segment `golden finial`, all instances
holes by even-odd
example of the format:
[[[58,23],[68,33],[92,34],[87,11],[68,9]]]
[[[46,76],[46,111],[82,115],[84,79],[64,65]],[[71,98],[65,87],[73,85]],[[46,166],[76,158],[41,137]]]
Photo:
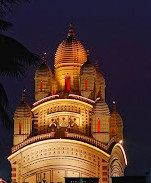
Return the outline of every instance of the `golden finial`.
[[[46,63],[46,52],[43,52],[43,62]]]
[[[73,25],[74,24],[70,23],[70,27],[69,31],[68,36],[74,36],[75,34],[74,35]]]
[[[25,89],[23,89],[22,94],[22,101],[25,102]]]
[[[96,61],[96,65],[95,63],[96,67],[96,71],[99,71],[99,69],[98,58]]]
[[[113,101],[113,111],[116,111],[116,103],[117,102]]]

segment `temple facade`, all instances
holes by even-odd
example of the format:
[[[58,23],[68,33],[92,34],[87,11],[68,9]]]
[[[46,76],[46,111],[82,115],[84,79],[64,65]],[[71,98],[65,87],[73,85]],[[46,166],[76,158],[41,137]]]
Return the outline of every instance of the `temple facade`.
[[[68,35],[61,43],[58,47],[55,54],[55,71],[53,74],[46,62],[46,54],[43,55],[42,63],[36,71],[35,76],[35,101],[31,108],[26,102],[24,90],[22,94],[22,99],[15,111],[14,116],[14,144],[11,151],[11,154],[8,158],[11,164],[12,170],[12,182],[22,183],[23,182],[38,183],[43,181],[50,182],[64,182],[64,177],[94,177],[99,178],[99,183],[109,183],[111,177],[124,176],[124,169],[127,164],[126,155],[123,146],[123,124],[122,119],[117,111],[115,101],[113,103],[113,109],[111,113],[105,99],[105,80],[99,69],[97,61],[95,67],[90,60],[88,51],[86,52],[84,47],[75,35],[71,23]]]

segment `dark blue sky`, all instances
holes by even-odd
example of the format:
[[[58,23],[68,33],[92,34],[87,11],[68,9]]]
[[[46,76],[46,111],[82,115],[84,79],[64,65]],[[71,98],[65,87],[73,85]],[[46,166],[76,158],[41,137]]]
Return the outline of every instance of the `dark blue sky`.
[[[151,0],[95,0],[91,1],[79,0],[74,1],[62,0],[31,0],[31,4],[23,4],[14,7],[13,12],[8,15],[7,19],[15,25],[6,33],[15,38],[32,51],[40,55],[45,51],[47,52],[47,62],[53,70],[55,51],[58,45],[67,35],[70,22],[73,22],[76,35],[84,45],[86,49],[90,49],[91,61],[94,63],[97,57],[99,61],[100,70],[104,75],[106,82],[106,96],[107,102],[111,108],[112,99],[115,99],[117,103],[117,108],[123,119],[124,125],[124,143],[127,151],[128,161],[128,166],[126,169],[126,175],[144,175],[151,165],[151,145],[150,141],[151,137],[151,104],[151,27]],[[2,78],[5,87],[10,101],[10,106],[9,110],[11,117],[20,100],[22,88],[26,88],[27,94],[27,101],[32,104],[34,96],[34,76],[35,68],[28,68],[25,77],[21,80],[17,80],[9,78]],[[0,174],[5,180],[9,180],[9,176],[10,167],[5,157],[9,155],[12,141],[12,132],[7,132],[1,124],[0,126]]]

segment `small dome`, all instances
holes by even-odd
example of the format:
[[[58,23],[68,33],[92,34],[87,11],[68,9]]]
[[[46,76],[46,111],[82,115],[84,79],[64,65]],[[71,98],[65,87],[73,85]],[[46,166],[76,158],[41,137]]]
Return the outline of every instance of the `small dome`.
[[[55,68],[58,68],[59,66],[71,64],[73,65],[73,64],[77,65],[76,64],[81,66],[86,60],[87,59],[86,52],[83,46],[79,40],[74,36],[72,24],[70,26],[69,34],[68,32],[68,37],[62,41],[60,45],[58,47],[55,56]]]
[[[51,77],[52,73],[51,70],[48,65],[47,65],[44,61],[36,71],[35,77],[37,78],[44,77]]]
[[[94,113],[98,113],[104,115],[110,115],[110,112],[108,106],[104,100],[100,98],[96,100],[95,104],[94,109],[93,108]]]
[[[30,106],[25,102],[25,96],[24,92],[26,91],[23,91],[22,98],[22,100],[17,107],[14,114],[14,118],[25,118],[32,117],[32,114]]]
[[[122,119],[120,115],[116,110],[116,106],[114,101],[113,104],[113,111],[111,112],[110,119],[110,124],[112,125],[123,126],[123,124]]]
[[[51,77],[52,73],[50,67],[47,65],[46,60],[46,53],[44,53],[43,58],[43,62],[36,71],[35,76],[37,78],[47,77]]]
[[[14,114],[14,118],[25,118],[32,117],[32,114],[31,109],[27,103],[23,101],[21,101],[19,105],[17,107]]]
[[[80,70],[80,75],[86,74],[91,75],[95,75],[96,71],[94,65],[90,62],[89,57],[89,53],[86,54],[88,54],[87,58],[88,56],[87,60],[82,66]]]

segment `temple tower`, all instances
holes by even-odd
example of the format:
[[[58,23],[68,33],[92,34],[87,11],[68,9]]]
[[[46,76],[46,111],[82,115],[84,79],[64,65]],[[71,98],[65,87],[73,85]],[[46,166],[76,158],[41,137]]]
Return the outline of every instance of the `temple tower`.
[[[40,66],[36,71],[35,76],[35,101],[37,101],[46,97],[52,94],[52,74],[51,70],[47,64],[46,61],[46,53],[44,53],[43,56],[43,62]]]
[[[94,138],[104,143],[108,143],[109,141],[109,122],[110,114],[108,106],[104,100],[103,101],[102,97],[100,93],[101,93],[100,91],[97,100],[96,99],[95,104],[93,109],[93,113],[92,128],[92,134]]]
[[[14,145],[16,145],[20,143],[31,136],[32,132],[32,114],[31,109],[27,103],[26,104],[25,97],[25,91],[24,89],[22,95],[22,99],[21,101],[17,107],[14,114]]]
[[[121,116],[119,114],[116,109],[116,104],[114,100],[113,102],[113,109],[110,116],[110,138],[114,137],[115,135],[116,139],[116,142],[118,142],[123,139],[123,124]]]
[[[77,38],[76,38],[74,33],[72,24],[70,24],[70,29],[67,38],[63,40],[59,46],[58,47],[55,56],[55,73],[56,79],[58,83],[58,89],[59,91],[63,91],[65,90],[70,91],[70,90],[76,93],[80,92],[79,91],[79,81],[80,69],[83,64],[87,59],[86,53],[84,48],[83,46]]]

